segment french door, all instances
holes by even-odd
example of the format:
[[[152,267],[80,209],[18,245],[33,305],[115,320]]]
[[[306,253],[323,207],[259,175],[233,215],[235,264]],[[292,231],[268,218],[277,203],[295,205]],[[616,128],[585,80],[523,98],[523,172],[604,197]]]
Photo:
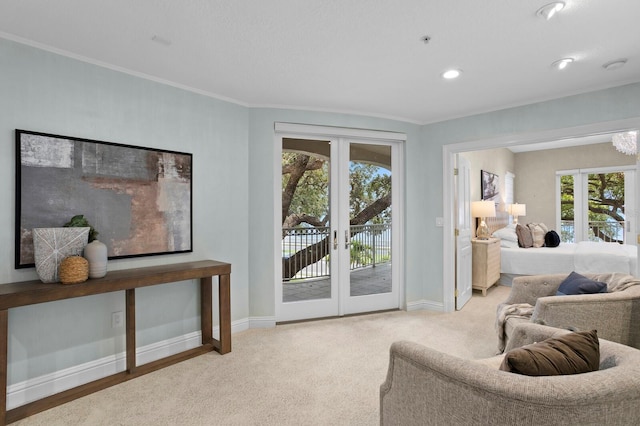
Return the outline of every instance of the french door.
[[[276,281],[276,321],[284,321],[333,316],[395,308],[399,307],[399,279],[400,204],[399,199],[401,179],[395,179],[400,166],[400,143],[395,141],[348,137],[311,137],[307,135],[283,134],[279,136],[281,150],[280,165],[282,169],[280,223],[278,227],[278,258],[275,269],[279,271]]]

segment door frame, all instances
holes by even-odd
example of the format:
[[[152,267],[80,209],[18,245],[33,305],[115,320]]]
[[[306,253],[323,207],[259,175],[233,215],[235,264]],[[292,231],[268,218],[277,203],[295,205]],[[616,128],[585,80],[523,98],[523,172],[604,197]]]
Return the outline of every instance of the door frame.
[[[277,178],[281,175],[282,138],[286,137],[306,139],[319,139],[330,140],[345,139],[359,141],[399,142],[396,159],[393,164],[401,166],[399,171],[393,171],[393,180],[397,182],[397,187],[401,189],[394,196],[397,196],[397,205],[394,209],[394,216],[397,216],[397,222],[398,232],[393,232],[392,237],[397,239],[397,247],[393,255],[397,266],[392,272],[392,279],[396,280],[398,288],[398,308],[406,309],[404,272],[405,268],[404,251],[404,237],[405,233],[404,222],[404,180],[405,170],[404,151],[405,133],[385,131],[371,130],[280,122],[274,122],[274,156],[273,160],[274,180],[273,194],[274,202],[273,238],[274,244],[274,283],[275,289],[274,296],[276,322],[286,321],[290,320],[283,317],[282,308],[282,273],[281,250],[281,198],[282,194],[281,179]],[[338,314],[343,316],[343,305],[338,294]]]
[[[640,129],[640,116],[627,119],[608,121],[585,125],[511,135],[500,136],[457,143],[443,145],[443,213],[444,223],[443,246],[443,311],[448,312],[455,310],[455,300],[454,296],[455,284],[455,242],[454,229],[455,225],[454,182],[455,154],[468,151],[511,147],[521,145],[547,142],[555,140],[570,139],[593,135]],[[636,161],[636,205],[638,207],[640,191],[640,162]],[[640,212],[635,208],[633,217],[637,222],[640,217]],[[637,269],[640,269],[640,261]]]

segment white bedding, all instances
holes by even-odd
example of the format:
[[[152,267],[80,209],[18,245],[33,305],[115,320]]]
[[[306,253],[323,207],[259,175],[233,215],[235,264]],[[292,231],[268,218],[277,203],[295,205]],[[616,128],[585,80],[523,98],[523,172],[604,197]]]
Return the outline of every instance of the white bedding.
[[[535,248],[501,248],[501,273],[516,275],[530,275],[577,272],[582,273],[592,273],[619,272],[636,275],[637,253],[636,247],[631,245],[622,245],[615,243],[582,242],[578,243],[561,243],[559,247],[551,248],[547,247]]]

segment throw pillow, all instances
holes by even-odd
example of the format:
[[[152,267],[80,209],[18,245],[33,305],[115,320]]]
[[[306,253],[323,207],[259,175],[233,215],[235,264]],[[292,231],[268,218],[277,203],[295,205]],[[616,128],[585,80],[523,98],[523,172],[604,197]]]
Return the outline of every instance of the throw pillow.
[[[545,224],[530,223],[526,225],[530,229],[533,241],[533,247],[538,248],[543,247],[545,242],[544,238],[547,231]]]
[[[516,224],[510,224],[493,232],[492,236],[499,239],[508,241],[512,241],[517,243],[518,237],[516,233]]]
[[[505,356],[499,370],[532,376],[543,376],[576,374],[589,372],[598,370],[600,361],[599,342],[596,329],[588,332],[575,332],[555,338],[550,338],[540,342],[511,350]]]
[[[560,244],[560,238],[556,231],[553,230],[549,231],[545,234],[545,246],[548,247],[558,247]]]
[[[500,247],[507,248],[513,248],[518,249],[519,247],[519,245],[517,241],[501,240],[500,241]]]
[[[533,239],[530,231],[528,227],[517,224],[516,229],[516,233],[518,237],[518,242],[520,247],[527,248],[533,247]]]
[[[573,271],[569,275],[569,276],[562,281],[557,291],[557,295],[567,295],[586,294],[603,293],[607,292],[607,284],[590,279]]]

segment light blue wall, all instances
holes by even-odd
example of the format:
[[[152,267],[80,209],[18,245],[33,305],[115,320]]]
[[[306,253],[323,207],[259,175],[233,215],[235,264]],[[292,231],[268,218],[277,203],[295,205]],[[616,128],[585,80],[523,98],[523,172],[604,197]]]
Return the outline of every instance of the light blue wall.
[[[78,61],[5,40],[0,38],[0,183],[0,224],[0,283],[37,279],[34,269],[14,270],[14,193],[15,171],[14,128],[149,147],[189,152],[193,154],[193,203],[194,253],[114,261],[109,262],[110,269],[117,269],[212,258],[232,263],[232,321],[246,319],[249,315],[248,219],[249,215],[248,130],[249,112],[247,108]],[[111,312],[124,311],[124,294],[120,292],[10,310],[9,384],[120,352],[124,349],[123,329],[112,330],[110,322]],[[138,294],[138,345],[145,345],[199,330],[199,308],[195,281],[141,289]]]
[[[0,39],[0,183],[0,197],[6,201],[0,208],[0,270],[0,283],[36,279],[34,270],[14,270],[14,133],[15,128],[194,153],[194,253],[110,262],[110,268],[117,269],[208,258],[232,262],[232,321],[274,316],[274,183],[281,175],[273,168],[275,148],[274,121],[404,132],[408,135],[405,150],[405,270],[407,303],[425,301],[442,304],[443,229],[435,226],[435,218],[442,215],[442,146],[446,144],[640,116],[640,84],[633,85],[424,126],[365,116],[293,110],[244,107],[167,86]],[[124,309],[124,295],[116,293],[14,309],[10,313],[9,384],[120,352],[124,349],[123,333],[110,328],[111,313]],[[140,292],[138,322],[140,346],[198,330],[198,303],[193,282],[152,287]]]
[[[415,158],[409,157],[407,168],[413,170],[413,174],[409,175],[409,180],[428,182],[432,189],[430,193],[431,200],[424,199],[416,201],[416,209],[408,207],[408,217],[421,214],[429,220],[437,216],[443,216],[442,146],[456,143],[489,139],[512,135],[516,141],[518,134],[536,133],[556,129],[563,129],[602,122],[634,118],[640,118],[640,83],[639,83],[538,103],[422,126],[421,143],[414,152]],[[425,232],[421,232],[407,244],[409,252],[421,248],[414,244],[420,241],[430,241],[423,264],[429,271],[429,277],[425,279],[425,300],[443,301],[442,287],[443,275],[442,233],[437,229],[427,226]],[[419,270],[407,266],[407,277],[418,276]],[[410,167],[411,160],[422,163],[420,167]],[[406,198],[419,197],[422,194],[409,192]]]

